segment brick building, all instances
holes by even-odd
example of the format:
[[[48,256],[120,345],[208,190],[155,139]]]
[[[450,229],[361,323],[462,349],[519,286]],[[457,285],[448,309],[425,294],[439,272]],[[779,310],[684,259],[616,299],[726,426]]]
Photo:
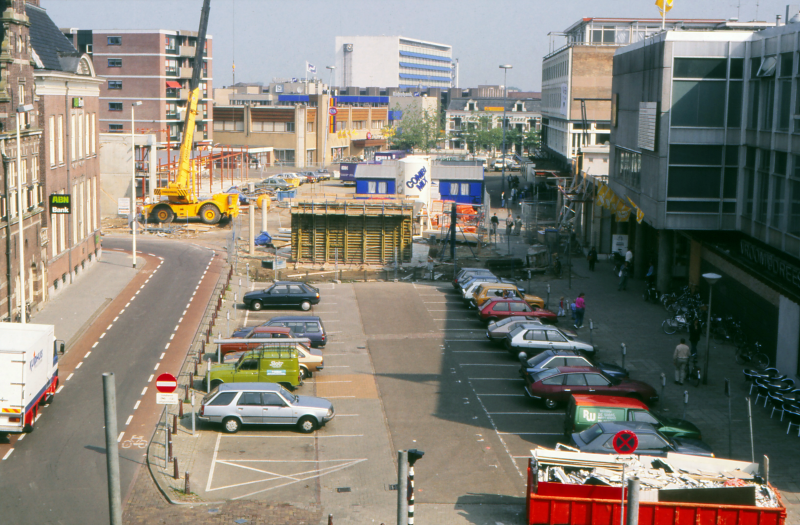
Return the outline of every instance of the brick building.
[[[71,28],[61,30],[78,50],[91,56],[98,76],[107,82],[101,86],[99,124],[101,132],[130,133],[130,107],[133,102],[142,101],[143,105],[135,109],[135,129],[140,133],[149,132],[156,133],[158,142],[167,142],[168,138],[176,145],[182,136],[184,111],[194,61],[197,31],[143,30],[82,30]],[[208,35],[201,83],[202,97],[199,104],[195,142],[206,141],[210,144],[213,139],[212,80],[212,37]]]
[[[39,135],[38,162],[40,172],[38,202],[47,202],[50,195],[66,194],[71,196],[71,214],[51,214],[46,209],[41,218],[42,239],[47,244],[42,246],[41,257],[45,264],[46,296],[57,292],[72,282],[72,277],[94,262],[100,254],[100,184],[98,124],[100,86],[105,82],[96,76],[90,57],[77,51],[50,18],[44,10],[34,5],[28,5],[26,10],[30,21],[30,33],[34,59],[38,126],[43,132]]]

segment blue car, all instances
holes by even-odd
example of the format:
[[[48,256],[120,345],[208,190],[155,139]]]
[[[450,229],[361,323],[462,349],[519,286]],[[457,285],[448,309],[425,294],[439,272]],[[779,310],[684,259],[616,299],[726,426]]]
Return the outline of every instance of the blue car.
[[[324,347],[327,341],[326,333],[322,322],[320,318],[316,316],[281,316],[270,319],[264,326],[282,326],[290,328],[292,332],[292,336],[298,338],[306,338],[310,339],[312,347],[317,348]]]
[[[546,369],[562,367],[588,366],[597,368],[607,375],[615,379],[621,379],[626,378],[630,375],[626,369],[614,364],[604,363],[598,362],[574,350],[546,350],[532,357],[528,358],[521,352],[519,358],[521,363],[520,374],[523,378],[527,375],[531,376]]]

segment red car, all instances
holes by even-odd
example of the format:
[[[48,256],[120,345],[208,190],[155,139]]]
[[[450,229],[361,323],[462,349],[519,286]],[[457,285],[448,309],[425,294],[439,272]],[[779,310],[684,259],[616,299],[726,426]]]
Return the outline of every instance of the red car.
[[[535,317],[540,319],[544,322],[557,322],[557,314],[548,310],[532,307],[526,302],[520,299],[508,299],[498,298],[487,301],[480,309],[478,313],[480,318],[487,323],[501,319],[514,316],[518,316],[522,319],[528,317]]]
[[[223,357],[228,353],[244,351],[257,348],[259,344],[263,343],[265,339],[282,338],[290,338],[292,337],[290,328],[285,327],[265,326],[257,326],[245,336],[241,339],[241,343],[228,343],[220,345],[220,352]]]
[[[526,375],[525,379],[526,383],[525,390],[528,395],[534,399],[541,400],[546,408],[553,409],[559,405],[568,401],[573,394],[606,395],[634,398],[649,404],[658,401],[659,396],[655,389],[643,382],[624,378],[614,378],[607,375],[597,368],[585,367],[563,367],[544,369],[535,373]]]

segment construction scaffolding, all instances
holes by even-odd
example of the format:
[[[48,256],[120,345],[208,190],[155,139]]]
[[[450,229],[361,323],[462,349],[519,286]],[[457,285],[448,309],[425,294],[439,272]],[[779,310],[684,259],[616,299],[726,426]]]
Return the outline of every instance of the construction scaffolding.
[[[412,257],[412,223],[414,207],[412,203],[395,202],[301,202],[292,208],[292,259],[299,263],[321,263],[332,262],[378,265],[383,265],[395,261],[399,263],[410,262]]]

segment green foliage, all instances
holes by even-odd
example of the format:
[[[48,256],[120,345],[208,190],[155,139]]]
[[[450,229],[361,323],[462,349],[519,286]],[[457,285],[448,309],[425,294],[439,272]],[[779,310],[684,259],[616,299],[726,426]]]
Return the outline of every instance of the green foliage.
[[[394,135],[389,138],[392,149],[413,150],[420,150],[427,153],[437,145],[444,137],[444,132],[441,127],[441,117],[434,112],[415,108],[406,108],[403,112],[403,116]],[[399,105],[394,110],[400,110]]]

